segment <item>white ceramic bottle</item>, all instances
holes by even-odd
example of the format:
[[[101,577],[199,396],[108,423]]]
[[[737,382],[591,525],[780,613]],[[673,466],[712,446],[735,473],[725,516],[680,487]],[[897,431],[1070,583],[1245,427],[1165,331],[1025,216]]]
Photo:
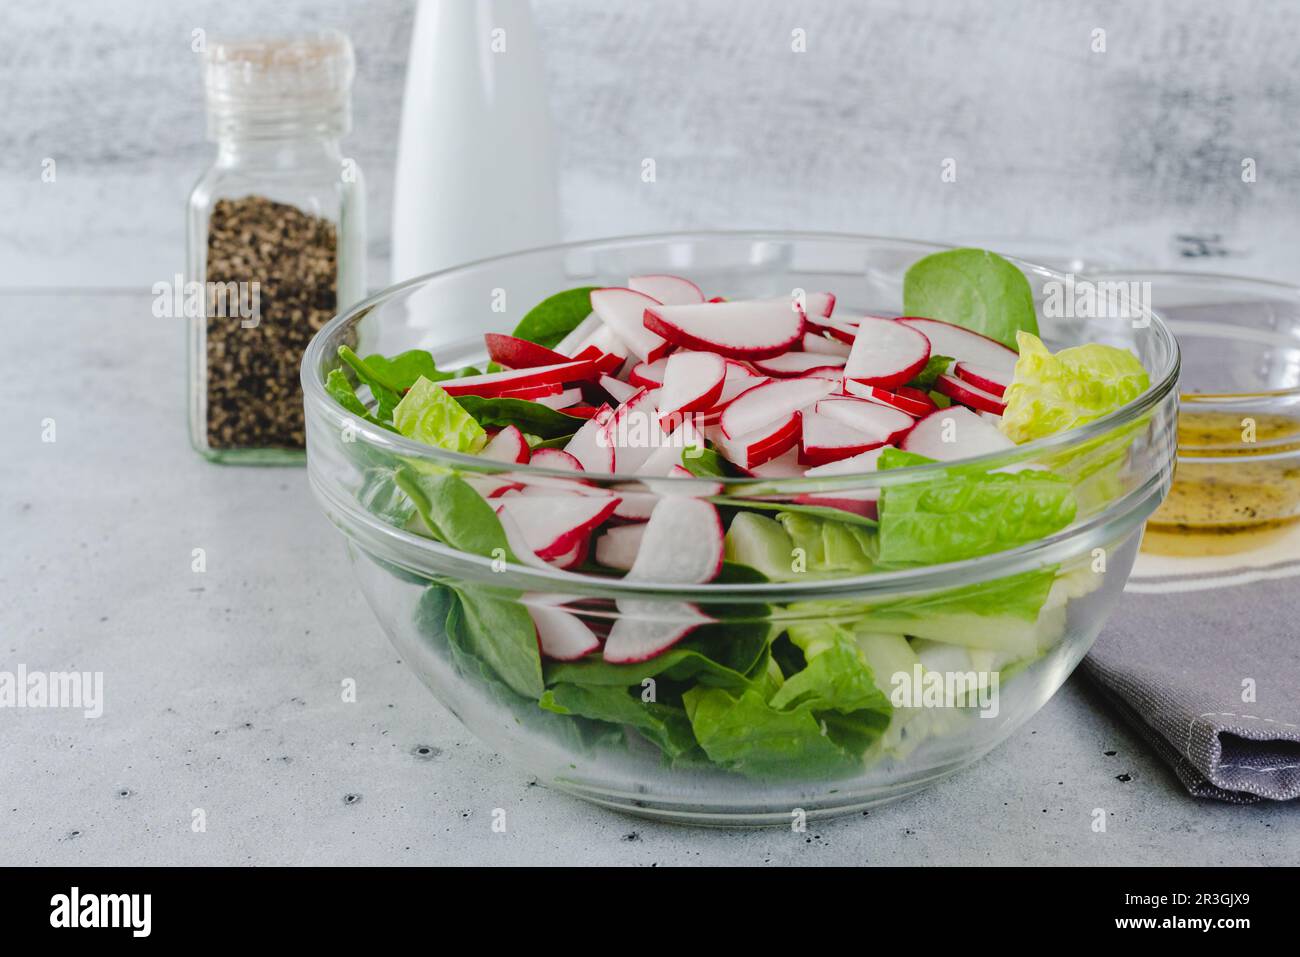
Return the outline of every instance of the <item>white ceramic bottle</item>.
[[[392,277],[395,281],[492,255],[556,242],[559,237],[556,161],[542,57],[528,0],[419,0],[406,81],[395,182],[392,246]]]

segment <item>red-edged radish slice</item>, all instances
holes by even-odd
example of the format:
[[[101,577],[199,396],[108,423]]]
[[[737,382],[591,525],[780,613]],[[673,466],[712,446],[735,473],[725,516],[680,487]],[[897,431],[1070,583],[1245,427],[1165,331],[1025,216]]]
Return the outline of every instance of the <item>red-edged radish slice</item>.
[[[689,280],[676,276],[664,274],[653,274],[631,277],[628,283],[628,288],[653,298],[665,305],[680,305],[704,302],[705,296],[698,286]]]
[[[845,393],[879,404],[894,408],[914,417],[924,416],[935,408],[935,403],[922,393],[924,400],[918,399],[913,395],[904,393],[903,387],[896,391],[892,391],[873,386],[869,386],[850,380],[845,380]],[[920,390],[908,389],[908,393],[916,393]]]
[[[720,426],[710,433],[716,447],[728,460],[744,469],[752,469],[781,455],[791,449],[798,443],[800,432],[800,416],[797,410],[783,418],[753,431],[741,434],[733,438],[726,435]]]
[[[713,621],[689,603],[638,599],[620,599],[617,603],[620,615],[611,628],[604,647],[603,656],[607,662],[619,664],[646,661],[663,653],[701,626]]]
[[[894,408],[855,398],[839,397],[819,401],[815,408],[816,412],[834,419],[856,431],[865,441],[870,440],[868,446],[892,443],[913,427],[915,420],[910,416]]]
[[[578,460],[586,472],[613,473],[616,465],[615,448],[609,437],[608,427],[612,419],[612,410],[607,406],[603,406],[594,416],[578,429],[563,449]]]
[[[805,352],[844,357],[848,357],[851,351],[851,344],[827,336],[819,332],[813,331],[805,331],[801,341],[801,348]]]
[[[496,397],[503,398],[519,399],[529,401],[535,401],[543,397],[558,395],[564,391],[564,386],[560,383],[549,383],[496,393]]]
[[[938,406],[926,390],[909,386],[904,386],[896,390],[896,395],[927,405],[928,411],[932,411]]]
[[[462,477],[469,484],[485,499],[493,499],[501,496],[508,492],[516,492],[524,488],[524,483],[515,480],[500,478],[488,475],[477,475],[467,474]]]
[[[749,389],[730,402],[722,412],[719,424],[723,433],[732,439],[758,431],[776,422],[784,422],[793,413],[814,403],[830,394],[835,384],[826,380],[813,378],[774,379]]]
[[[520,599],[535,624],[541,653],[548,658],[558,661],[570,661],[577,660],[599,649],[601,644],[600,640],[593,630],[576,615],[557,606],[563,601],[561,596],[526,595]]]
[[[884,444],[884,438],[877,434],[865,433],[825,414],[805,411],[802,415],[801,463],[811,466],[822,465],[856,455]]]
[[[590,359],[595,365],[600,375],[612,375],[620,369],[626,360],[622,354],[602,352],[596,345],[587,345],[574,355],[575,360]]]
[[[947,374],[942,374],[935,380],[935,390],[962,404],[981,412],[990,412],[999,416],[1005,411],[1006,405],[1002,397],[986,391],[971,383]]]
[[[710,409],[720,398],[726,378],[727,366],[722,357],[708,352],[675,352],[668,357],[658,401],[658,412],[661,424],[666,427],[679,421],[682,414]]]
[[[672,306],[652,306],[645,309],[642,321],[648,330],[679,346],[736,358],[748,359],[774,356],[790,350],[801,340],[805,320],[789,298],[747,300]]]
[[[560,353],[530,341],[503,334],[486,333],[484,339],[489,358],[494,362],[509,369],[516,369],[561,364],[572,361],[568,355]]]
[[[825,319],[831,316],[836,303],[836,298],[833,293],[825,292],[812,292],[805,295],[802,311],[808,323],[818,325]]]
[[[894,321],[921,332],[930,340],[932,354],[950,356],[963,362],[984,366],[1003,374],[1010,380],[1018,354],[1000,343],[968,329],[935,319],[916,317],[903,317]]]
[[[584,404],[580,404],[564,408],[564,413],[571,416],[587,419],[591,419],[599,410],[595,407]]]
[[[548,570],[553,566],[537,556],[535,552],[525,539],[522,529],[502,504],[498,504],[495,509],[496,514],[501,525],[510,551],[524,564],[536,568]]]
[[[595,558],[599,564],[625,572],[631,569],[636,558],[646,527],[644,523],[610,527],[595,540]]]
[[[513,425],[508,425],[500,431],[489,441],[480,454],[483,457],[502,462],[522,464],[530,462],[530,449],[521,431]]]
[[[805,474],[805,467],[799,461],[799,450],[796,446],[774,458],[750,468],[751,476],[770,480],[801,477]]]
[[[760,372],[773,377],[789,378],[807,375],[817,371],[825,371],[834,374],[839,372],[845,364],[847,358],[823,353],[802,351],[804,352],[791,352],[767,359],[755,359],[752,364]]]
[[[593,310],[613,331],[632,353],[642,361],[653,361],[667,354],[669,346],[662,337],[643,325],[642,318],[647,309],[661,307],[657,300],[630,289],[614,287],[593,290],[589,296]]]
[[[584,471],[582,464],[575,456],[565,450],[550,448],[540,448],[532,452],[531,464],[551,469],[578,472]]]
[[[684,451],[689,448],[705,449],[705,440],[691,420],[687,420],[671,433],[671,440],[654,449],[636,470],[637,474],[649,476],[664,476],[670,468],[681,463]]]
[[[537,397],[534,401],[553,409],[562,411],[583,401],[581,389],[573,387],[554,394]]]
[[[551,565],[562,570],[570,570],[583,564],[587,559],[590,553],[592,536],[588,535],[578,539],[574,546],[570,551],[559,557],[550,561]]]
[[[636,472],[656,449],[671,442],[671,437],[662,427],[656,410],[658,392],[643,388],[616,409],[610,422],[606,440],[612,443],[618,470],[622,472]]]
[[[592,312],[557,343],[554,351],[564,355],[576,355],[584,346],[592,336],[605,327],[601,319]]]
[[[883,445],[871,449],[857,455],[808,469],[804,474],[807,478],[829,477],[861,474],[877,470],[878,460],[885,449],[894,447],[889,445]]]
[[[589,359],[566,363],[443,380],[437,384],[449,395],[475,395],[490,397],[540,386],[592,380],[597,376],[595,365]]]
[[[1013,375],[993,367],[960,361],[955,363],[953,370],[957,377],[966,381],[980,389],[999,397],[1004,396],[1006,388],[1010,385]]]
[[[657,388],[662,386],[668,357],[664,357],[652,363],[641,362],[633,366],[628,375],[629,384],[651,388]]]
[[[861,383],[890,389],[903,385],[924,368],[931,353],[930,343],[921,332],[891,320],[864,318],[859,324],[850,355],[844,368],[844,377]]]
[[[697,498],[668,496],[659,499],[649,518],[637,557],[627,576],[629,580],[700,584],[713,580],[721,569],[723,558],[723,525],[714,505]]]
[[[623,382],[609,375],[602,375],[599,381],[601,387],[620,404],[625,402],[640,391],[641,386]]]
[[[1005,450],[1014,447],[1014,443],[1000,432],[994,425],[970,410],[959,406],[937,410],[918,422],[900,443],[900,448],[941,461],[953,461]]]
[[[682,465],[674,465],[669,471],[667,477],[687,481],[691,483],[685,488],[679,488],[684,482],[679,482],[673,487],[678,489],[679,493],[693,497],[709,497],[721,494],[724,487],[723,483],[719,481],[699,478]],[[672,494],[669,490],[662,494]]]
[[[571,551],[579,539],[590,535],[592,531],[610,517],[619,504],[618,498],[611,496],[559,495],[555,496],[507,496],[502,498],[499,508],[505,510],[520,528],[525,543],[542,559],[555,559]]]
[[[639,523],[648,520],[659,500],[659,496],[648,490],[649,487],[641,482],[633,482],[616,485],[614,494],[620,498],[620,504],[614,509],[613,517],[629,522]]]

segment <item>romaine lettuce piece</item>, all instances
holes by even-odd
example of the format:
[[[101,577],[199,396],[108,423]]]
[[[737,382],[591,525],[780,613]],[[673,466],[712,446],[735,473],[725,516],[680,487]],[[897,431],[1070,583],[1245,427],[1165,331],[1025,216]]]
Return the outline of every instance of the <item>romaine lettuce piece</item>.
[[[790,536],[778,521],[750,512],[739,512],[733,519],[724,539],[724,557],[729,561],[749,566],[756,569],[772,581],[787,581],[800,577],[793,570],[793,543]]]
[[[438,386],[421,376],[396,406],[393,413],[394,424],[402,435],[433,446],[460,453],[477,454],[487,443],[486,431],[457,401]]]
[[[1016,472],[986,472],[954,464],[930,481],[883,488],[879,503],[878,562],[898,566],[952,562],[1007,549],[1045,537],[1068,525],[1075,517],[1076,504],[1070,484],[1053,473],[1028,469]],[[878,461],[879,470],[931,463],[927,457],[887,448]]]
[[[873,555],[876,549],[875,536],[864,526],[832,518],[819,517],[800,511],[785,511],[776,516],[791,540],[794,558],[800,559],[806,573],[817,575],[841,575],[866,573],[874,567]]]
[[[1021,331],[1017,337],[1019,352],[1013,379],[1004,396],[1007,406],[999,424],[1001,431],[1015,442],[1022,443],[1083,425],[1119,408],[1134,399],[1149,387],[1149,376],[1136,356],[1126,350],[1097,343],[1066,348],[1053,356],[1037,336]]]

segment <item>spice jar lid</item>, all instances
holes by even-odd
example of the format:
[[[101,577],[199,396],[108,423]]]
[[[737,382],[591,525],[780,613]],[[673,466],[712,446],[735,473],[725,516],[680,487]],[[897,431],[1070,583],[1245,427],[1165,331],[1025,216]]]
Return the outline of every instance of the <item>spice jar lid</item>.
[[[217,40],[209,43],[204,59],[204,65],[210,136],[218,138],[227,131],[249,127],[304,126],[343,134],[350,126],[350,88],[355,72],[355,58],[350,39],[338,30],[324,30],[290,37]]]

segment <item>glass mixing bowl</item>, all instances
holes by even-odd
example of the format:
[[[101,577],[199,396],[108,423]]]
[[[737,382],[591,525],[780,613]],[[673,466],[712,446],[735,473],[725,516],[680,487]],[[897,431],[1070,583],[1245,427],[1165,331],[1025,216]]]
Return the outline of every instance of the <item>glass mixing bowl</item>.
[[[1161,320],[1041,319],[1043,339],[1053,349],[1095,340],[1127,346],[1150,373],[1151,387],[1129,405],[1078,429],[952,466],[932,465],[830,479],[780,478],[727,479],[722,490],[700,480],[584,475],[592,491],[612,491],[645,507],[664,495],[713,496],[725,517],[737,498],[773,513],[790,504],[913,492],[961,506],[962,476],[1047,468],[1071,483],[1074,520],[1040,539],[958,562],[875,568],[835,564],[845,536],[870,541],[870,522],[841,512],[808,513],[822,544],[801,557],[812,572],[773,582],[731,565],[716,583],[688,586],[608,577],[581,563],[572,571],[534,568],[452,549],[420,533],[419,513],[394,478],[404,470],[465,477],[485,495],[502,486],[545,493],[571,474],[443,452],[368,424],[335,404],[323,386],[343,343],[365,353],[430,348],[442,369],[485,360],[482,333],[508,331],[533,304],[563,288],[623,284],[629,275],[666,272],[687,275],[713,295],[756,297],[826,289],[838,294],[837,312],[900,313],[899,265],[946,247],[897,239],[817,234],[746,232],[661,235],[575,243],[484,260],[393,286],[332,321],[312,342],[303,360],[310,484],[326,515],[343,532],[357,580],[388,636],[439,700],[480,739],[555,789],[634,814],[700,824],[769,824],[860,809],[914,792],[980,758],[1036,712],[1080,662],[1121,596],[1145,522],[1169,489],[1175,444],[1178,347]],[[668,653],[638,664],[540,662],[532,620],[560,609],[602,636],[620,620],[701,624]],[[852,707],[828,712],[787,693],[775,715],[775,685],[843,641],[871,665],[876,690],[859,688]],[[1017,261],[1038,295],[1058,277],[1049,270]]]

